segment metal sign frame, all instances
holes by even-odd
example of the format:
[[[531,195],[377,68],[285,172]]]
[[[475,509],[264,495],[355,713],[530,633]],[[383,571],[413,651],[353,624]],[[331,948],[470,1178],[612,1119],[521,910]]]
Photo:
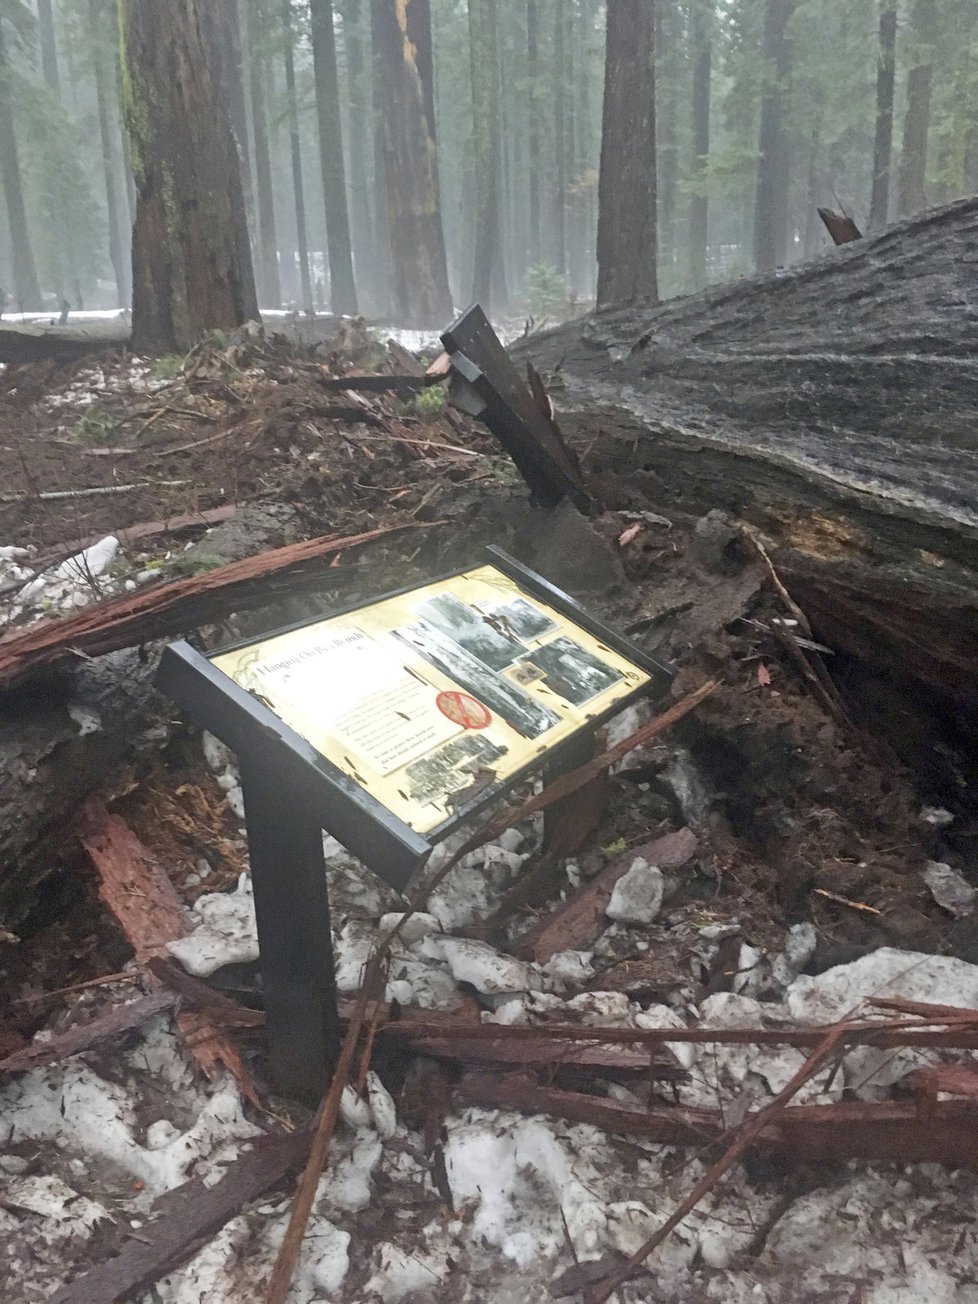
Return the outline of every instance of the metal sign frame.
[[[624,694],[546,752],[454,810],[453,814],[425,835],[414,830],[214,664],[212,658],[256,642],[254,637],[202,654],[182,640],[164,650],[157,685],[194,720],[223,741],[238,757],[245,807],[271,1059],[277,1085],[288,1095],[315,1101],[321,1095],[338,1047],[339,1033],[327,886],[322,840],[323,829],[399,892],[426,862],[434,847],[498,797],[544,767],[552,774],[570,766],[581,754],[581,746],[605,721],[641,697],[665,690],[673,675],[672,667],[643,651],[580,606],[576,601],[494,546],[486,559],[529,595],[537,598],[641,669],[651,679]],[[350,613],[424,587],[417,584],[268,632],[266,639]],[[442,581],[473,570],[468,567],[435,578]]]

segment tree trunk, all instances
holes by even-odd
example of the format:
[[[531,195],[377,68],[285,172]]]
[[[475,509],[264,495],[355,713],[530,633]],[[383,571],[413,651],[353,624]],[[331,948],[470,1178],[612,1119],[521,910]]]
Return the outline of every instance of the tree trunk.
[[[384,59],[378,43],[374,15],[371,7],[370,55],[371,73],[371,112],[373,128],[373,172],[372,176],[375,250],[376,266],[374,277],[377,311],[383,316],[388,316],[392,309],[392,292],[390,268],[390,236],[386,182],[385,135],[385,110],[387,95],[384,83]]]
[[[247,104],[244,85],[241,24],[238,0],[213,0],[212,14],[215,27],[215,44],[219,54],[216,72],[223,95],[230,106],[232,126],[240,158],[242,186],[247,214],[251,215],[254,209]]]
[[[343,0],[343,26],[347,63],[347,96],[350,108],[349,158],[350,162],[350,198],[355,276],[362,297],[369,297],[373,309],[377,310],[380,294],[376,279],[376,242],[369,200],[368,165],[370,155],[366,144],[370,139],[369,116],[369,85],[365,47],[364,9],[362,0]]]
[[[260,306],[277,309],[281,304],[281,290],[274,199],[266,106],[266,74],[264,45],[267,38],[263,0],[250,0],[248,28],[252,122],[257,190],[258,236],[257,280]]]
[[[398,325],[413,327],[443,327],[449,325],[453,306],[449,286],[440,205],[434,118],[430,0],[372,0],[373,40],[382,71],[385,170],[392,292]]]
[[[60,96],[60,81],[54,23],[52,0],[37,0],[37,8],[38,32],[41,56],[42,71],[46,85]]]
[[[105,187],[110,259],[115,277],[120,308],[129,304],[131,293],[129,251],[123,235],[124,228],[116,165],[115,137],[110,120],[110,94],[111,78],[106,63],[102,13],[99,0],[89,0],[89,12],[91,51],[94,72]]]
[[[471,297],[489,316],[498,264],[502,256],[500,236],[500,142],[497,69],[498,47],[498,20],[496,0],[468,0],[473,118],[472,151],[476,181],[476,196],[473,217],[475,232],[472,291]]]
[[[897,13],[896,0],[881,0],[879,27],[879,46],[876,94],[877,107],[873,162],[873,172],[869,224],[870,230],[878,230],[885,226],[888,219],[892,149]]]
[[[657,240],[658,275],[661,280],[664,272],[671,291],[674,287],[675,247],[675,219],[678,173],[677,108],[675,89],[681,52],[675,31],[680,15],[676,13],[676,0],[655,0],[656,91]]]
[[[597,299],[599,306],[639,298],[657,299],[656,250],[656,194],[654,0],[608,0],[597,247],[598,271]]]
[[[332,311],[338,315],[357,315],[358,307],[353,270],[340,113],[340,102],[332,0],[311,0],[312,37],[320,147],[320,155],[327,237]]]
[[[528,175],[530,237],[530,265],[538,265],[541,259],[540,180],[541,162],[539,108],[538,102],[540,74],[539,51],[539,19],[538,0],[527,0],[526,22],[528,78]]]
[[[975,397],[978,387],[978,320],[972,310],[973,255],[978,199],[968,199],[835,250],[810,264],[722,286],[651,309],[636,306],[603,313],[526,341],[515,353],[549,369],[561,365],[561,428],[592,446],[618,507],[699,513],[720,508],[767,534],[781,575],[824,641],[882,674],[909,677],[950,704],[964,704],[978,722],[978,516],[973,495],[978,473]],[[605,443],[593,444],[595,429],[608,432]]]
[[[137,194],[133,257],[133,345],[141,353],[187,352],[209,329],[230,330],[258,316],[239,165],[229,106],[213,70],[220,53],[214,51],[210,0],[171,0],[164,11],[156,0],[123,0],[122,46],[126,63],[126,109]]]
[[[912,23],[912,61],[907,80],[907,102],[899,176],[899,190],[898,203],[900,216],[907,216],[924,208],[926,203],[925,181],[926,177],[936,19],[934,0],[916,0]]]
[[[690,199],[689,224],[689,274],[691,288],[695,291],[703,289],[706,283],[709,215],[709,199],[704,189],[710,144],[712,3],[708,8],[704,0],[694,0],[691,18],[691,51],[693,68],[692,101],[692,118],[695,190]]]
[[[2,180],[12,248],[12,266],[14,299],[20,311],[36,311],[42,308],[41,296],[29,233],[24,201],[21,169],[11,102],[10,67],[7,56],[5,33],[0,19],[0,176]]]
[[[754,257],[757,270],[769,270],[784,264],[787,257],[788,225],[788,195],[790,168],[785,120],[787,108],[787,87],[791,65],[791,48],[786,31],[794,8],[794,0],[766,0],[763,46],[765,69],[759,132],[759,160],[755,201],[754,232]]]
[[[554,217],[555,264],[561,273],[567,272],[566,221],[567,193],[566,116],[566,78],[563,4],[559,0],[554,9],[554,93],[553,97],[555,166]],[[637,0],[641,5],[646,0]]]
[[[302,304],[305,312],[310,315],[314,312],[310,271],[303,182],[303,173],[294,59],[294,35],[292,17],[292,0],[282,0],[282,10],[286,91],[287,96],[298,257]]]

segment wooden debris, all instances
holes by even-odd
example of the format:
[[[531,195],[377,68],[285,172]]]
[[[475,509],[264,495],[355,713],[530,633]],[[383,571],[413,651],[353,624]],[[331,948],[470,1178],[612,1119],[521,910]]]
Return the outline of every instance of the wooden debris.
[[[756,1133],[751,1146],[762,1152],[789,1156],[794,1162],[820,1163],[859,1158],[884,1162],[939,1162],[955,1167],[973,1164],[978,1156],[975,1105],[970,1101],[937,1102],[930,1108],[920,1100],[790,1106]],[[640,1105],[545,1085],[524,1074],[467,1073],[456,1086],[457,1099],[468,1104],[546,1114],[572,1122],[585,1122],[612,1133],[672,1146],[699,1148],[722,1137],[727,1129],[723,1111],[664,1105]],[[950,1070],[965,1066],[941,1066]]]
[[[520,939],[517,950],[520,954],[542,964],[560,951],[585,948],[606,925],[604,912],[617,882],[628,870],[635,859],[641,857],[662,869],[678,868],[689,861],[697,848],[697,838],[687,829],[682,829],[631,850],[574,893],[550,915],[542,920]]]
[[[551,416],[544,413],[524,383],[480,306],[474,305],[440,337],[451,360],[450,400],[483,422],[502,444],[528,485],[534,500],[543,507],[554,508],[566,496],[582,511],[590,511],[591,499],[575,459],[568,449]]]
[[[59,1063],[72,1057],[114,1042],[127,1033],[141,1027],[156,1015],[173,1008],[177,999],[172,992],[159,991],[119,1006],[85,1024],[78,1025],[45,1041],[32,1043],[0,1060],[0,1077],[34,1070],[50,1064]]]
[[[862,239],[862,232],[852,218],[845,214],[841,214],[824,207],[818,207],[818,214],[836,246]]]
[[[429,524],[412,523],[387,529],[379,529],[347,537],[330,535],[273,550],[201,574],[97,603],[69,618],[41,620],[23,632],[0,639],[0,692],[31,676],[80,656],[91,657],[186,631],[202,624],[212,624],[231,613],[268,602],[275,596],[276,584],[287,584],[291,593],[301,586],[302,579],[321,584],[323,562],[348,550],[403,531],[429,528]]]
[[[84,822],[80,837],[100,877],[100,895],[117,919],[141,963],[167,955],[166,944],[191,932],[190,918],[162,868],[120,817],[109,813],[99,801],[90,798],[84,809]],[[260,1108],[258,1092],[234,1045],[214,1026],[205,1013],[180,1013],[176,1022],[195,1061],[208,1078],[214,1079],[222,1063],[234,1076],[245,1096]]]
[[[138,1236],[131,1237],[116,1256],[96,1265],[52,1296],[48,1304],[104,1304],[125,1300],[148,1287],[186,1260],[246,1205],[277,1185],[302,1159],[309,1147],[309,1133],[304,1131],[282,1136],[269,1136],[251,1141],[249,1150],[227,1166],[220,1181],[209,1188],[196,1178],[158,1197]]]

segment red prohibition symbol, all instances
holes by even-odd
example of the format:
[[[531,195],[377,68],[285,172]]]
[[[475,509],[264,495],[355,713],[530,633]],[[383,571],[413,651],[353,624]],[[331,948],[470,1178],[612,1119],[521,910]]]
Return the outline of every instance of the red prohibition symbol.
[[[435,701],[440,712],[451,721],[467,729],[483,729],[491,723],[492,717],[490,711],[474,697],[457,690],[439,692]]]

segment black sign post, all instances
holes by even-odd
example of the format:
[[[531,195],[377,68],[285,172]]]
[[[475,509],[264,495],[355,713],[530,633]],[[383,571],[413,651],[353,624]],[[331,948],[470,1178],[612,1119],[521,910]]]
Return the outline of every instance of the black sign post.
[[[437,845],[489,803],[541,768],[569,767],[581,757],[599,725],[642,695],[662,692],[672,676],[671,668],[640,650],[558,590],[495,547],[487,558],[519,597],[538,602],[634,669],[635,687],[622,679],[614,701],[593,711],[552,748],[541,742],[529,759],[499,782],[475,783],[444,804],[444,819],[421,833],[374,796],[365,780],[326,757],[277,714],[258,692],[249,691],[213,663],[215,659],[249,645],[202,654],[183,641],[166,648],[159,671],[159,685],[195,721],[224,741],[238,757],[243,789],[272,1070],[277,1087],[288,1096],[312,1102],[320,1099],[335,1061],[339,1035],[329,904],[322,840],[324,829],[390,886],[401,891]],[[359,612],[416,591],[402,590],[364,606],[332,613],[265,636],[262,642]],[[342,695],[344,684],[323,684],[323,691]]]

